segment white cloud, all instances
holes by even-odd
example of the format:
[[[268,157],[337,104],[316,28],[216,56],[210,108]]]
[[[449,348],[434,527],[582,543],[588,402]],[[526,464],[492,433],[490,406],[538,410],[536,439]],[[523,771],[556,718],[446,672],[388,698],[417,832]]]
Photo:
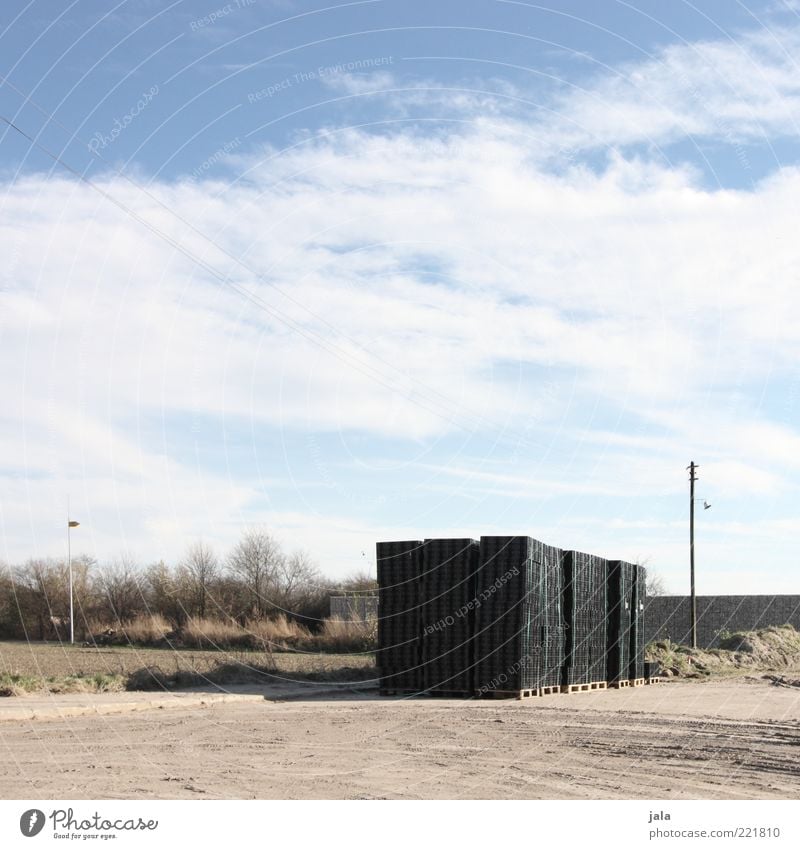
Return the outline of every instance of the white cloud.
[[[619,158],[604,175],[577,170],[556,178],[524,162],[517,147],[476,131],[447,139],[418,138],[413,132],[378,138],[351,131],[331,141],[311,143],[252,167],[248,182],[217,195],[214,184],[151,187],[165,202],[262,275],[250,274],[123,183],[109,177],[104,187],[265,301],[265,311],[242,299],[81,185],[34,178],[6,188],[6,236],[16,259],[3,295],[2,340],[20,365],[0,376],[3,397],[14,398],[26,431],[50,410],[51,444],[70,441],[70,409],[85,411],[84,433],[93,418],[130,436],[140,415],[210,415],[315,431],[340,429],[428,441],[461,429],[513,442],[531,415],[539,428],[577,414],[591,398],[663,424],[710,447],[716,441],[686,430],[683,409],[701,393],[724,395],[732,384],[779,376],[794,365],[800,305],[792,279],[796,267],[789,215],[800,176],[789,169],[750,192],[710,192],[694,185],[690,176]],[[747,414],[731,425],[723,409],[716,412],[723,441],[734,452],[755,441],[766,462],[780,466],[796,457],[797,433]],[[640,467],[640,486],[654,486],[675,458],[662,456]],[[616,456],[610,455],[592,473],[599,491],[609,490]],[[751,474],[747,481],[764,491],[777,486],[780,471]],[[547,398],[522,375],[532,367],[553,386]],[[746,467],[721,457],[720,474],[732,482]],[[109,460],[102,473],[115,480],[119,468]],[[301,335],[274,318],[279,309]]]
[[[338,72],[334,71],[322,75],[320,79],[324,85],[349,95],[360,95],[374,93],[381,93],[398,85],[395,75],[386,71],[376,71],[361,73]]]
[[[525,143],[532,129],[510,115],[431,134],[414,127],[378,134],[349,129],[236,158],[244,176],[230,187],[216,181],[150,184],[149,191],[217,242],[211,246],[129,184],[109,175],[102,187],[260,301],[250,302],[79,183],[35,175],[3,187],[1,236],[6,261],[0,297],[0,340],[14,366],[0,371],[0,393],[8,402],[0,430],[3,456],[14,459],[3,517],[8,556],[37,547],[41,503],[51,516],[70,481],[80,481],[83,513],[108,530],[97,550],[141,534],[145,551],[168,551],[212,521],[226,539],[262,505],[264,484],[285,474],[272,455],[249,477],[196,463],[145,424],[215,418],[239,428],[349,434],[408,443],[445,477],[428,482],[446,501],[452,477],[464,473],[456,489],[481,499],[513,496],[534,473],[556,494],[605,497],[673,495],[689,451],[705,459],[717,492],[784,493],[795,481],[800,434],[756,408],[755,396],[777,394],[796,368],[800,314],[794,225],[800,170],[781,168],[750,191],[709,191],[689,168],[671,169],[643,156],[614,156],[600,173],[575,163],[556,175]],[[764,35],[732,44],[680,46],[561,100],[562,118],[532,128],[553,149],[564,143],[614,145],[681,132],[720,135],[720,127],[736,126],[735,139],[795,131],[790,108],[797,93],[790,62]],[[471,438],[488,461],[465,467],[445,440],[456,435]],[[325,531],[342,540],[339,557],[378,525],[364,520],[355,531]],[[366,80],[337,77],[339,87],[391,84],[376,74]],[[304,538],[321,539],[309,517],[296,514]],[[289,513],[272,503],[261,515],[279,524]],[[509,469],[493,461],[496,442]]]
[[[800,43],[800,31],[795,27],[776,26],[734,34],[728,39],[667,45],[646,60],[604,70],[586,83],[569,88],[554,105],[554,123],[565,147],[583,148],[589,146],[614,147],[645,142],[660,146],[688,138],[712,138],[733,145],[767,141],[784,136],[796,136],[800,130],[796,116],[800,98],[795,57]]]

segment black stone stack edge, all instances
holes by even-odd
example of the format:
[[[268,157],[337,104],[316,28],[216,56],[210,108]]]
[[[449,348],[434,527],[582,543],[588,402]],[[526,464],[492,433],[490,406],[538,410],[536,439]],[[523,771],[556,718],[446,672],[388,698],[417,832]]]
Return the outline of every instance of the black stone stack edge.
[[[530,537],[494,537],[479,539],[434,539],[378,543],[378,664],[381,692],[388,695],[426,694],[460,696],[509,695],[523,696],[644,683],[644,614],[646,573],[643,567],[573,551],[563,551]]]

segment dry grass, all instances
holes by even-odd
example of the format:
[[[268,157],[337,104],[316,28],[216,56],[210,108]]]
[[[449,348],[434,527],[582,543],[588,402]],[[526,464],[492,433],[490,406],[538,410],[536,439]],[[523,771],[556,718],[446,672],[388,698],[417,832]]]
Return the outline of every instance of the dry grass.
[[[375,650],[377,641],[377,620],[365,622],[357,619],[325,619],[317,633],[312,633],[307,627],[281,614],[271,618],[248,620],[243,627],[229,619],[190,617],[181,628],[176,628],[161,615],[146,615],[112,627],[103,623],[91,623],[97,645],[120,645],[227,650],[298,650],[310,652],[370,652]],[[111,627],[115,634],[111,638],[103,635]]]
[[[200,648],[215,648],[231,647],[237,645],[244,645],[247,635],[240,626],[233,622],[207,618],[190,617],[181,630],[181,637],[184,645]]]
[[[311,638],[307,628],[281,614],[276,617],[269,619],[247,621],[243,628],[234,622],[217,619],[190,617],[180,633],[180,638],[184,645],[202,648],[286,649],[297,646]]]
[[[258,638],[267,642],[294,642],[299,643],[310,638],[310,633],[307,628],[294,620],[289,620],[284,614],[280,614],[271,619],[260,620],[248,622],[246,628]]]
[[[700,678],[711,676],[741,675],[749,671],[769,671],[800,669],[800,634],[790,625],[772,626],[761,630],[724,635],[717,649],[697,649],[673,643],[669,640],[656,642],[647,647],[647,657],[675,676]]]
[[[19,696],[37,693],[59,694],[64,693],[93,693],[116,692],[126,689],[126,679],[123,675],[96,673],[91,675],[41,676],[16,673],[1,673],[0,678],[0,697]]]
[[[240,649],[262,650],[267,647],[279,649],[291,648],[308,639],[311,635],[306,628],[282,615],[266,620],[248,620],[243,628],[233,620],[205,617],[189,617],[182,627],[177,627],[158,614],[140,616],[122,623],[91,622],[90,630],[94,637],[87,642],[94,645],[149,646],[161,648]]]
[[[314,645],[320,651],[364,652],[372,651],[377,644],[377,620],[341,619],[331,618],[324,620],[321,632],[314,638]]]
[[[152,644],[161,642],[174,632],[174,627],[166,618],[159,614],[152,614],[138,617],[121,625],[120,629],[131,643]]]

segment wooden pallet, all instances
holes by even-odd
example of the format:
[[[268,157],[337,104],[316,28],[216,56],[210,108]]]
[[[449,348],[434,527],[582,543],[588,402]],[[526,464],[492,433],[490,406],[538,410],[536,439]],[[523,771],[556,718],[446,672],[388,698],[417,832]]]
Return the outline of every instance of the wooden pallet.
[[[663,678],[655,676],[645,679],[645,684],[649,685],[650,684],[656,684],[661,683],[665,680]]]
[[[630,686],[637,687],[644,686],[646,682],[646,678],[639,678],[635,679],[630,679]]]
[[[542,696],[554,694],[561,693],[562,689],[561,685],[556,685],[554,686],[548,686],[540,688],[540,693]]]
[[[521,700],[525,698],[536,697],[542,694],[539,688],[532,689],[516,690],[496,690],[480,691],[476,692],[476,696],[491,699],[514,699]]]
[[[609,682],[609,687],[614,689],[629,688],[631,685],[631,681],[627,680],[620,680]]]
[[[563,685],[561,691],[568,694],[580,692],[586,692],[603,690],[607,690],[607,682],[603,681],[604,682],[592,682],[576,684]]]
[[[424,691],[422,695],[441,698],[471,698],[473,695],[471,691],[459,691],[455,690],[451,691],[441,690],[431,690],[429,691]]]

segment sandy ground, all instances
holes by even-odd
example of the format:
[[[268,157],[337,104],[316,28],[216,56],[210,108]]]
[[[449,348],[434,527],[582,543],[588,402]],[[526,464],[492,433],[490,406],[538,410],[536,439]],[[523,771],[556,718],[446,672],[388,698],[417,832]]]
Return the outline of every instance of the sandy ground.
[[[389,798],[670,799],[799,798],[800,784],[800,689],[777,687],[757,678],[709,682],[674,682],[629,690],[554,696],[523,701],[394,699],[350,692],[320,696],[318,688],[277,702],[274,692],[262,691],[263,699],[125,714],[0,722],[0,798]]]

